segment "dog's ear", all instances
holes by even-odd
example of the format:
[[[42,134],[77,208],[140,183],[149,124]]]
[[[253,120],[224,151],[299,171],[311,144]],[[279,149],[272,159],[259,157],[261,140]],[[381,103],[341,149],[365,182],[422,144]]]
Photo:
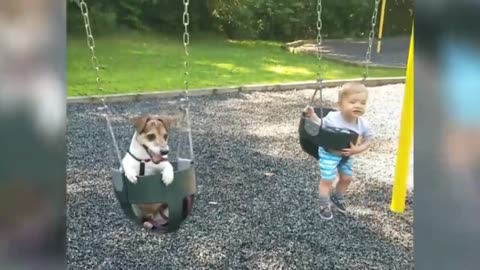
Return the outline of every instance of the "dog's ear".
[[[136,117],[132,118],[132,121],[135,128],[138,134],[142,133],[147,123],[150,119],[148,117],[144,116],[138,116],[140,117]]]
[[[163,116],[157,117],[157,119],[164,123],[168,131],[171,128],[178,127],[180,123],[180,116],[176,115],[171,115],[167,116]]]
[[[176,121],[172,117],[168,116],[160,116],[162,117],[157,117],[158,120],[163,123],[166,129],[169,130],[174,126]]]

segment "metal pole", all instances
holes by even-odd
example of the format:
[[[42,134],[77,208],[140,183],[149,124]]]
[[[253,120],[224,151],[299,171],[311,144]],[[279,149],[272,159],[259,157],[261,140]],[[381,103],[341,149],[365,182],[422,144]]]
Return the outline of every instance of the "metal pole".
[[[384,20],[386,5],[387,0],[383,0],[382,4],[381,13],[379,30],[378,37],[377,49],[377,53],[379,53],[381,52],[382,42],[383,30]]]
[[[401,124],[397,158],[394,184],[393,188],[391,205],[390,209],[394,212],[399,213],[403,213],[405,209],[405,204],[409,171],[410,152],[412,147],[414,122],[414,41],[414,27],[412,22],[412,28],[410,44],[407,67],[404,101],[403,106]]]

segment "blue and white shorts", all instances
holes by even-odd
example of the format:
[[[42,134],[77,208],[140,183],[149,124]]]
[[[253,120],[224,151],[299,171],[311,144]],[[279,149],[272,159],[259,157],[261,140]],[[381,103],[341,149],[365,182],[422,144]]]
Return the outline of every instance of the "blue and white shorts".
[[[328,152],[321,147],[319,147],[319,161],[321,176],[322,180],[333,181],[337,178],[337,172],[349,176],[353,176],[352,162],[352,158],[350,158],[343,164],[339,165],[341,160],[342,160],[342,156],[339,156],[330,152]]]

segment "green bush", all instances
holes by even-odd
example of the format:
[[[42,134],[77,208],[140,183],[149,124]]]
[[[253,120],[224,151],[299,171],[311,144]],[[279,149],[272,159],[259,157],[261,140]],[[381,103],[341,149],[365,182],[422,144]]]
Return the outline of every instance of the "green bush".
[[[317,0],[217,0],[195,1],[191,0],[189,5],[190,17],[189,31],[213,31],[220,32],[233,39],[259,39],[278,40],[311,39],[316,37]],[[138,30],[151,30],[165,33],[183,31],[182,16],[184,10],[183,1],[179,0],[109,0],[95,1],[88,1],[92,23],[96,33],[102,33],[113,31],[117,28],[122,27]],[[323,23],[322,31],[325,37],[332,38],[355,37],[366,37],[371,28],[371,19],[375,2],[374,0],[364,1],[353,0],[327,1],[323,0]],[[409,33],[411,23],[410,12],[413,8],[413,0],[397,0],[388,2],[384,32],[384,36]],[[70,3],[68,11],[69,32],[76,32],[83,27],[83,19],[77,6]],[[377,30],[380,21],[378,17],[377,24]]]
[[[253,0],[235,1],[209,0],[209,6],[211,11],[219,25],[218,29],[224,30],[227,35],[232,38],[248,37],[254,39],[263,39],[286,40],[312,38],[316,36],[317,11],[317,0],[298,1],[286,0]],[[327,37],[333,38],[352,37],[367,37],[371,27],[371,22],[375,1],[341,0],[343,1],[323,1],[322,18],[322,33]],[[413,7],[413,0],[408,1],[395,2],[387,7],[392,10],[386,16],[392,19],[392,15],[401,14],[394,17],[396,21],[389,20],[390,25],[385,26],[385,35],[393,35],[408,32],[411,21],[406,10]],[[377,28],[380,22],[380,10],[378,11]]]
[[[105,34],[111,32],[116,31],[118,27],[117,18],[118,17],[117,12],[108,6],[104,6],[95,4],[88,6],[88,13],[90,24],[93,34]],[[67,8],[68,12],[67,23],[67,32],[77,34],[85,34],[85,25],[84,21],[83,16],[80,9],[75,2],[69,2]]]

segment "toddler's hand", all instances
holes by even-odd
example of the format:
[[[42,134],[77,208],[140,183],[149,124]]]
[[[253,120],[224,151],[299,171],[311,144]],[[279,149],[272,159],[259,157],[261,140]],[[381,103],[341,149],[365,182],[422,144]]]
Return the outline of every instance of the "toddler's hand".
[[[350,156],[361,153],[363,151],[361,147],[358,145],[351,142],[350,144],[350,148],[346,148],[341,150],[342,155],[346,156]]]
[[[315,113],[314,109],[310,106],[307,106],[304,110],[306,118],[307,117],[312,117]]]

